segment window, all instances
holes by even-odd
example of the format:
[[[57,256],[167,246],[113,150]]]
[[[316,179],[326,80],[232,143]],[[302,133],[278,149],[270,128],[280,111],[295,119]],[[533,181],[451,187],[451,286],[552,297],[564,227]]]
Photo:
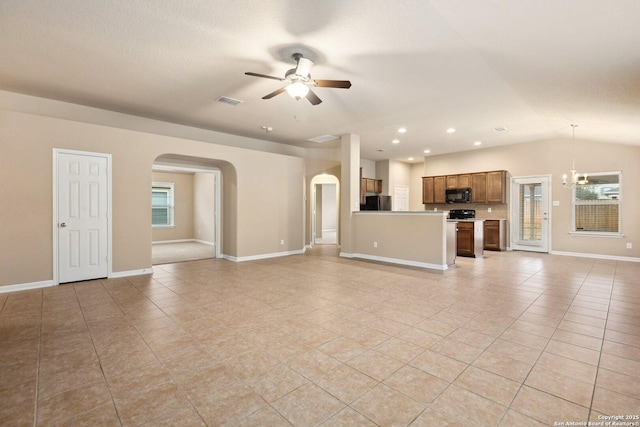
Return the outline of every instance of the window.
[[[588,174],[588,184],[576,186],[573,192],[573,233],[580,234],[608,236],[620,236],[621,232],[620,224],[621,182],[621,171]]]
[[[152,228],[173,227],[174,225],[174,183],[168,183],[154,182],[152,185]]]

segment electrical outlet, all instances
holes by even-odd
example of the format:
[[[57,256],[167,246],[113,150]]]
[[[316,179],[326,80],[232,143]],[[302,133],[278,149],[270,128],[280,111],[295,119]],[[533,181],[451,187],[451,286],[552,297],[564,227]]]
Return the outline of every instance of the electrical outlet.
[[[376,248],[378,247],[378,242],[373,242],[373,247]]]
[[[285,244],[285,240],[283,238],[280,242],[281,245],[284,245]]]
[[[492,212],[492,208],[490,206],[488,209],[489,214],[490,213]]]
[[[632,249],[633,246],[631,242],[627,242],[629,243],[626,243],[626,248],[628,249]]]

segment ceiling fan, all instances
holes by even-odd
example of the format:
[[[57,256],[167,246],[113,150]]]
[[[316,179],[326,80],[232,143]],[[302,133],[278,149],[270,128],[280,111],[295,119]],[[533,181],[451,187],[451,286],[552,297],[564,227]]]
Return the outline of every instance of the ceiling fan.
[[[266,95],[261,99],[270,99],[279,94],[285,91],[292,97],[299,101],[303,97],[307,98],[312,105],[319,105],[322,101],[309,87],[318,87],[341,88],[346,89],[351,88],[351,82],[347,80],[313,80],[310,75],[310,70],[313,65],[313,61],[303,57],[302,53],[294,53],[292,56],[296,63],[296,67],[287,71],[284,78],[277,77],[251,72],[246,72],[245,75],[271,79],[288,82],[286,86]]]

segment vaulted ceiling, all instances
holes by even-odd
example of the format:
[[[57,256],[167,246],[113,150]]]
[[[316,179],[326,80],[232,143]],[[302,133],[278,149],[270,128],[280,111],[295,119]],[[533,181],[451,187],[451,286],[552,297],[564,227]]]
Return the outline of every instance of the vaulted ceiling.
[[[430,155],[561,137],[571,137],[571,123],[577,123],[576,138],[640,145],[640,2],[636,0],[264,0],[260,1],[212,0],[1,0],[0,5],[0,89],[59,100],[302,147],[335,147],[337,142],[315,143],[307,140],[320,135],[360,134],[363,159],[421,159],[427,149]],[[351,89],[313,88],[323,102],[315,107],[304,99],[297,101],[284,93],[266,101],[260,98],[282,86],[284,82],[247,76],[247,71],[281,77],[295,65],[290,55],[298,50],[315,61],[312,78],[351,80]],[[243,102],[236,107],[216,100],[223,95]],[[401,126],[408,130],[403,134],[396,132]]]

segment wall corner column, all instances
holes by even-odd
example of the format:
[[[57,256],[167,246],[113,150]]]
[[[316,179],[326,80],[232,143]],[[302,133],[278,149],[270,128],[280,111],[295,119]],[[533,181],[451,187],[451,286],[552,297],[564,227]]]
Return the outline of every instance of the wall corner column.
[[[360,136],[351,134],[346,134],[341,136],[341,179],[340,202],[341,238],[341,256],[350,256],[354,251],[355,245],[353,239],[353,235],[352,212],[360,210],[360,176],[359,172],[360,164]]]

